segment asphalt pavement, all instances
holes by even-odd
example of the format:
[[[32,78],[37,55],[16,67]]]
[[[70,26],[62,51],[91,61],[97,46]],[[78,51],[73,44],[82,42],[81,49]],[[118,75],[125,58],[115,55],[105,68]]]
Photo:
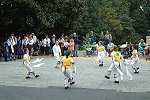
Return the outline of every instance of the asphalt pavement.
[[[130,72],[133,76],[133,80],[132,81],[128,80],[128,77],[125,72],[125,68],[122,64],[122,69],[124,73],[124,80],[121,80],[119,84],[112,83],[114,82],[113,75],[110,80],[105,79],[104,76],[107,72],[107,70],[111,63],[111,59],[107,57],[104,61],[104,65],[103,67],[99,67],[95,57],[91,58],[82,57],[74,58],[75,63],[77,68],[77,74],[74,75],[74,79],[76,83],[74,86],[72,86],[67,90],[64,89],[64,78],[62,74],[60,69],[58,69],[54,68],[56,63],[54,58],[53,57],[45,56],[43,62],[46,63],[42,66],[38,68],[33,68],[36,73],[40,75],[40,77],[38,78],[25,79],[26,73],[26,69],[22,67],[21,68],[22,60],[13,61],[9,62],[0,62],[0,100],[150,100],[150,63],[149,61],[141,60],[140,64],[139,65],[140,69],[140,73],[138,74],[134,74],[130,65],[128,68]],[[33,58],[32,61],[34,61],[36,57]]]

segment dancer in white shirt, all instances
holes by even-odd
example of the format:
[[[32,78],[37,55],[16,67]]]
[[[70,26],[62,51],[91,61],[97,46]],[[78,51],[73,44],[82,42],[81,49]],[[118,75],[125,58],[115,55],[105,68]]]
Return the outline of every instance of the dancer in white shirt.
[[[39,75],[36,75],[31,66],[30,60],[31,61],[29,54],[29,52],[28,48],[25,48],[24,52],[25,51],[23,58],[23,67],[24,65],[27,70],[27,75],[26,77],[27,79],[30,78],[32,77],[29,75],[33,74],[35,77],[39,77]]]
[[[60,65],[61,50],[59,45],[59,41],[57,39],[54,46],[53,45],[53,50],[54,56],[56,59],[56,67],[54,68],[59,68],[58,65]]]

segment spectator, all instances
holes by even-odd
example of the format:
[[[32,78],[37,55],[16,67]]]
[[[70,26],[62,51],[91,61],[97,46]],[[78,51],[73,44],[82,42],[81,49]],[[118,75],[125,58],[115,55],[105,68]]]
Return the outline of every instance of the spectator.
[[[145,56],[145,50],[146,44],[143,39],[141,39],[138,46],[139,46],[139,49],[143,56],[144,54]]]
[[[64,46],[64,51],[65,53],[67,49],[68,50],[69,45],[68,40],[69,39],[65,39]]]
[[[33,43],[33,49],[35,52],[35,47],[38,46],[36,45],[37,39],[37,38],[35,34],[36,33],[32,33]]]
[[[17,40],[17,46],[21,47],[22,45],[22,41],[20,35]]]
[[[14,45],[16,45],[17,41],[16,43],[16,37],[15,39],[14,34],[11,34],[11,35],[7,41],[8,47],[9,48],[10,60],[14,59],[15,60],[16,60],[15,56]]]
[[[8,58],[10,58],[10,54],[9,50],[8,41],[6,41],[5,43],[4,41],[3,48],[3,52],[5,60],[6,61],[8,61]]]
[[[21,59],[23,56],[23,49],[21,37],[19,36],[17,40],[17,51],[18,59]]]
[[[109,53],[109,57],[112,51],[113,51],[114,45],[111,41],[110,41],[108,45],[107,46],[107,52]]]
[[[34,55],[38,56],[39,54],[40,47],[39,46],[39,39],[36,39],[36,41],[34,45]]]
[[[74,40],[72,39],[70,39],[69,48],[70,46],[71,55],[73,58],[74,50]]]
[[[52,48],[55,44],[55,42],[57,38],[56,38],[55,34],[53,34],[52,39]]]
[[[33,43],[35,44],[37,42],[37,38],[35,34],[33,33],[32,32]]]
[[[43,37],[39,43],[40,53],[43,54],[44,54],[44,40]]]
[[[27,47],[28,43],[28,37],[25,35],[23,40],[22,41],[23,49],[25,49]]]
[[[78,44],[79,38],[78,40],[78,36],[74,31],[73,35],[74,43],[74,49],[75,49],[74,53],[74,57],[78,57]]]
[[[88,43],[86,46],[86,57],[90,56],[91,58],[92,56],[92,45],[91,47],[89,40]]]
[[[100,36],[100,42],[101,40],[104,44],[105,38],[105,36],[103,31],[101,31]]]
[[[93,44],[91,45],[96,44],[96,37],[93,32],[92,30],[89,37],[90,41],[90,43]]]
[[[33,47],[34,42],[32,36],[32,35],[31,33],[28,37],[28,41],[27,48],[28,48],[30,57],[32,58],[33,52],[34,52]]]
[[[51,40],[49,38],[47,34],[46,37],[43,42],[44,42],[44,53],[45,55],[49,55],[50,44]]]
[[[64,43],[65,41],[63,36],[61,36],[59,40],[60,48],[61,48],[62,56],[64,56]]]
[[[68,43],[69,41],[69,37],[67,36],[65,36],[65,39]]]
[[[111,34],[109,34],[108,30],[105,35],[105,42],[107,46],[109,42],[112,41],[112,37]]]

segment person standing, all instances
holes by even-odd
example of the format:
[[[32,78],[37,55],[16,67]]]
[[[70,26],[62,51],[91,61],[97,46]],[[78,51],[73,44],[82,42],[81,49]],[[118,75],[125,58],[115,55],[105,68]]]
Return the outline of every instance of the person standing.
[[[57,38],[54,33],[52,36],[52,48],[54,46]]]
[[[27,47],[29,50],[29,54],[32,59],[32,56],[34,51],[33,50],[33,46],[34,42],[32,36],[32,34],[30,34],[28,38],[28,43]]]
[[[111,41],[110,41],[108,45],[107,46],[107,52],[109,53],[109,57],[112,51],[113,51],[114,45]]]
[[[105,40],[105,36],[103,31],[101,31],[100,36],[100,42],[101,40],[104,44]]]
[[[14,45],[18,44],[17,43],[16,39],[14,38],[14,34],[11,34],[11,35],[7,41],[8,46],[9,48],[10,60],[14,59],[15,61],[16,59],[15,54]]]
[[[78,57],[78,44],[79,38],[77,34],[76,33],[76,32],[73,33],[74,45],[74,57]]]
[[[112,42],[112,38],[111,34],[109,34],[108,30],[105,35],[105,42],[107,46],[111,40]]]
[[[8,45],[8,40],[4,42],[3,46],[3,50],[1,51],[3,51],[3,55],[5,59],[5,61],[9,61],[8,58],[10,58],[9,46]]]
[[[94,46],[96,43],[96,37],[93,31],[91,31],[89,38],[90,43],[92,46],[92,51],[95,52],[96,51],[96,47]]]
[[[75,44],[73,39],[70,39],[69,46],[71,53],[72,58],[73,57],[74,51],[74,44]]]
[[[64,53],[67,49],[68,50],[69,45],[68,40],[69,39],[65,39],[64,46]]]
[[[90,43],[93,44],[91,45],[96,44],[96,37],[93,31],[92,30],[89,37],[90,41]]]
[[[33,43],[35,44],[37,42],[37,38],[35,34],[33,33],[32,32]]]
[[[22,41],[23,49],[25,49],[27,47],[28,43],[28,37],[25,35],[23,40]]]
[[[35,49],[37,45],[36,46],[37,41],[37,37],[36,37],[35,33],[32,33],[33,45],[33,49],[34,53],[36,50]]]
[[[45,55],[49,55],[49,52],[51,40],[49,38],[47,34],[46,37],[43,42],[44,42],[44,53]]]
[[[23,54],[23,49],[21,37],[19,35],[17,42],[17,51],[18,59],[21,59]]]
[[[63,36],[61,36],[59,40],[60,48],[61,48],[62,56],[64,56],[64,43],[65,41]]]

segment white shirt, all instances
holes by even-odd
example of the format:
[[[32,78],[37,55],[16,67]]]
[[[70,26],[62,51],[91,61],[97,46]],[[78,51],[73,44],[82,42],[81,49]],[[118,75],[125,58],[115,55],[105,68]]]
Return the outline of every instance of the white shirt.
[[[10,37],[7,41],[8,46],[13,46],[17,44],[18,43],[14,40],[16,39],[11,38]]]
[[[45,38],[43,42],[44,43],[44,47],[48,46],[49,48],[50,46],[50,42],[52,41],[48,38]]]
[[[9,46],[13,45],[11,44],[11,40],[10,37],[7,41],[8,46]]]
[[[67,48],[69,45],[69,43],[68,42],[64,42],[64,46]]]
[[[107,49],[111,49],[115,46],[114,45],[113,43],[109,43],[107,46]]]
[[[33,39],[34,45],[36,43],[37,39],[37,38],[34,34]]]
[[[26,46],[28,43],[28,38],[27,37],[22,40],[22,44]]]
[[[61,55],[61,51],[60,46],[55,44],[53,47],[53,50],[54,56],[60,56]]]
[[[33,39],[29,39],[29,40],[28,44],[31,45],[33,45],[34,42]]]
[[[138,58],[138,51],[137,50],[133,50],[131,58]]]

